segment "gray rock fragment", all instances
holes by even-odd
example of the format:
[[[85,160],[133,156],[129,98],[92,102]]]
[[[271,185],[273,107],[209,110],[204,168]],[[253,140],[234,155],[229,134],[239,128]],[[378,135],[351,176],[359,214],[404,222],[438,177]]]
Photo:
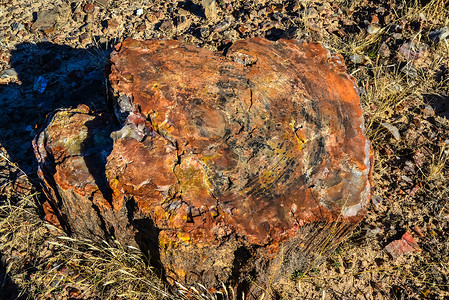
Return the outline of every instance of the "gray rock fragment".
[[[436,42],[440,42],[440,41],[449,39],[449,27],[444,27],[430,32],[429,34],[429,38],[433,41]]]

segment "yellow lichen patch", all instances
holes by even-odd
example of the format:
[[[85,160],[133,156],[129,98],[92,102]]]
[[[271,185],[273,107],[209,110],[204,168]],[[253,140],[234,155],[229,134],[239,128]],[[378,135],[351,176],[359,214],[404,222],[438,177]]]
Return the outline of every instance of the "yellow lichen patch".
[[[160,220],[168,219],[170,215],[167,211],[166,211],[160,206],[156,206],[153,212],[155,217]]]
[[[175,245],[175,241],[166,234],[166,232],[161,232],[159,236],[159,247],[165,249]]]
[[[177,177],[181,186],[182,196],[184,200],[192,205],[195,205],[195,202],[202,198],[203,204],[209,201],[213,197],[210,195],[211,185],[205,171],[201,161],[199,161],[195,158],[191,157],[186,157],[188,158],[182,160],[181,165],[176,166],[175,171]]]
[[[191,241],[191,237],[189,233],[182,232],[178,232],[177,235],[178,239],[185,244],[189,244]]]
[[[213,155],[208,155],[202,156],[202,159],[201,159],[203,163],[207,164],[210,161],[218,157],[218,154],[211,154]]]

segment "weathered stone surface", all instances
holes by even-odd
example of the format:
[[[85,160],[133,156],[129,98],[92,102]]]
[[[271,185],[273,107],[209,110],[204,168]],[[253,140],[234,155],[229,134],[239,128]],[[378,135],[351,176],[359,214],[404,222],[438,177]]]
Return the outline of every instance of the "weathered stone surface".
[[[108,138],[106,133],[114,130],[112,120],[107,115],[95,116],[84,106],[74,110],[57,112],[35,142],[36,153],[40,162],[41,177],[55,210],[60,213],[68,229],[81,236],[106,238],[112,234],[122,243],[135,244],[150,250],[154,260],[160,260],[167,275],[175,280],[191,283],[200,280],[211,286],[237,276],[243,270],[263,279],[263,273],[277,272],[278,279],[304,263],[331,238],[339,239],[363,217],[370,197],[370,146],[363,134],[362,114],[354,80],[347,75],[341,57],[332,55],[318,44],[304,44],[298,41],[282,40],[276,42],[255,38],[234,43],[224,56],[175,41],[144,41],[126,40],[112,56],[109,76],[112,104],[121,125]],[[304,260],[291,257],[302,254]]]
[[[419,246],[409,231],[408,231],[403,234],[403,235],[400,240],[395,240],[389,243],[385,248],[386,251],[395,259],[405,254],[407,254],[416,251],[421,251],[420,247]]]

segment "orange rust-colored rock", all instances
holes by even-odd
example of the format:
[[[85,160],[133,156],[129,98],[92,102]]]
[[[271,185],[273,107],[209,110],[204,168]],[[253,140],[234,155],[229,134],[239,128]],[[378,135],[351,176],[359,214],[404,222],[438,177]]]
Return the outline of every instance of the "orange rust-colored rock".
[[[121,242],[152,248],[152,256],[160,261],[168,276],[189,283],[202,280],[213,286],[238,274],[240,270],[263,269],[261,261],[272,262],[279,260],[279,248],[314,251],[310,238],[315,237],[314,244],[319,245],[328,238],[319,232],[332,232],[337,240],[362,219],[370,196],[370,146],[363,133],[363,118],[354,80],[347,74],[341,57],[332,55],[319,44],[307,44],[293,40],[281,40],[274,42],[259,38],[237,42],[229,48],[225,56],[176,41],[124,41],[111,56],[110,85],[112,104],[120,125],[107,139],[105,132],[113,130],[111,121],[105,116],[94,116],[84,108],[56,113],[34,145],[41,164],[41,176],[55,209],[59,209],[71,231],[82,236],[97,235],[113,235]],[[67,137],[78,141],[83,147],[66,141]],[[336,224],[320,227],[316,224]],[[266,263],[268,269],[276,263]]]

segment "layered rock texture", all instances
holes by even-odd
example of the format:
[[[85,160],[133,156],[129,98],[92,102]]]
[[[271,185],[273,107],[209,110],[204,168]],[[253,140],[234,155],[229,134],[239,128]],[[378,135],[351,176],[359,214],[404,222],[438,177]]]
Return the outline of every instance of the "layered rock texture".
[[[57,111],[52,115],[46,128],[35,138],[35,149],[45,190],[63,227],[77,236],[100,239],[115,238],[122,243],[137,246],[150,253],[170,280],[185,283],[204,282],[209,288],[249,274],[262,281],[269,275],[274,285],[293,272],[305,267],[325,248],[347,234],[363,217],[370,198],[371,147],[363,133],[363,118],[354,80],[347,74],[341,57],[332,55],[319,44],[307,44],[294,40],[281,40],[274,42],[259,38],[235,42],[224,55],[171,40],[124,41],[112,55],[109,79],[111,108],[115,111],[116,120],[108,113],[94,114],[84,104],[75,109]]]

